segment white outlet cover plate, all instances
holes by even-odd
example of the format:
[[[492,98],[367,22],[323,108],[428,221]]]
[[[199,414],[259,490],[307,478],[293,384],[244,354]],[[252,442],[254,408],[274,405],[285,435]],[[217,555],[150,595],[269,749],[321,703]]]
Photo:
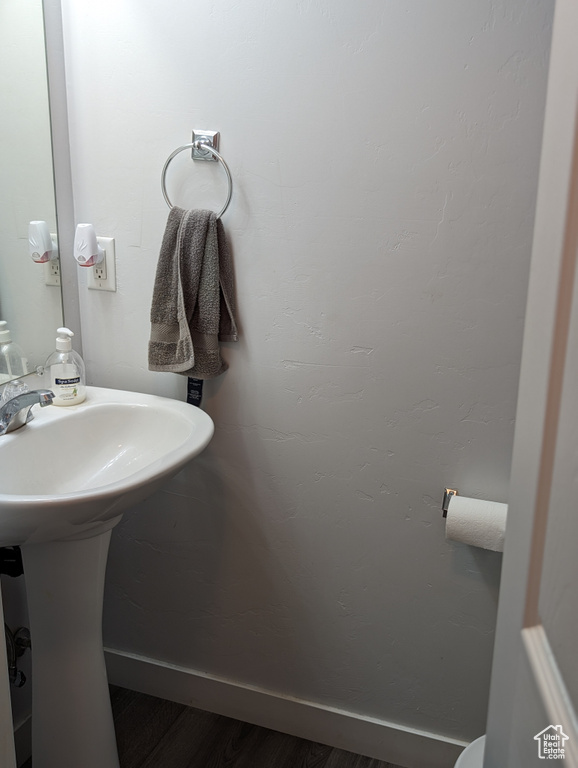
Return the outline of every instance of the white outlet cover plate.
[[[109,291],[116,292],[116,274],[115,243],[114,238],[102,237],[97,237],[98,245],[105,250],[106,268],[106,279],[99,279],[96,275],[96,267],[87,268],[87,285],[88,289]]]
[[[45,285],[52,286],[61,286],[60,273],[60,259],[58,258],[44,263],[45,279]]]

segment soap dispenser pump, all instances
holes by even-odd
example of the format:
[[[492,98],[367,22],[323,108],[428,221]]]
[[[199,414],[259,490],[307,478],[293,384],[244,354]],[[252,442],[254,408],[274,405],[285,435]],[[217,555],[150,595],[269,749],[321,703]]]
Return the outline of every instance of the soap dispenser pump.
[[[53,391],[55,396],[52,405],[63,406],[76,405],[83,402],[86,396],[85,375],[85,368],[83,360],[77,352],[72,349],[72,338],[75,334],[67,328],[63,327],[57,330],[58,336],[56,340],[56,351],[52,353],[46,361],[45,368],[48,380],[47,387]]]

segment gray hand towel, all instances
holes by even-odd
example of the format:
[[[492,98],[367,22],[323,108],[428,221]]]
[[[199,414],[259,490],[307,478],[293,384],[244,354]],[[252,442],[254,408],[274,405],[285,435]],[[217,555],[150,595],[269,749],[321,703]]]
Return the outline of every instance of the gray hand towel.
[[[219,341],[237,341],[237,331],[235,319],[233,270],[231,258],[222,223],[213,212],[198,210],[186,211],[174,206],[170,211],[159,256],[151,309],[151,335],[149,345],[149,369],[155,371],[168,371],[199,379],[215,378],[229,367],[220,355]]]

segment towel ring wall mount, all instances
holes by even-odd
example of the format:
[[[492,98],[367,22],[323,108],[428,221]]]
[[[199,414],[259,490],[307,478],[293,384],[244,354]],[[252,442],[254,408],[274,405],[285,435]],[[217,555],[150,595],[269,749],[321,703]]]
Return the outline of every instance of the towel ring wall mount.
[[[226,174],[228,182],[228,191],[226,200],[224,206],[217,215],[217,219],[221,217],[228,207],[232,196],[232,177],[229,168],[221,155],[217,150],[219,134],[215,132],[207,131],[193,131],[193,142],[182,146],[173,151],[166,161],[163,168],[161,176],[161,189],[165,200],[170,208],[174,207],[168,195],[166,187],[166,172],[171,161],[180,153],[188,149],[192,150],[192,159],[218,161],[222,166]]]

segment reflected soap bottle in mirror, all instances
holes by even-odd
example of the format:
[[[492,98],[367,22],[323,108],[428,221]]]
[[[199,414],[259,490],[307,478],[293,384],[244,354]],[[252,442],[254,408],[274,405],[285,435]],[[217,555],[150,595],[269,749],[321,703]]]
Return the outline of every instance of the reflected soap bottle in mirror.
[[[52,405],[63,406],[77,405],[86,399],[85,370],[84,362],[78,353],[72,349],[72,342],[73,332],[67,328],[62,327],[57,330],[58,336],[56,340],[56,351],[51,354],[45,363],[45,374],[47,378],[46,387],[53,391],[55,396]]]
[[[29,373],[28,366],[28,362],[21,349],[12,339],[11,333],[7,326],[7,322],[2,320],[0,323],[0,385],[19,377]]]

